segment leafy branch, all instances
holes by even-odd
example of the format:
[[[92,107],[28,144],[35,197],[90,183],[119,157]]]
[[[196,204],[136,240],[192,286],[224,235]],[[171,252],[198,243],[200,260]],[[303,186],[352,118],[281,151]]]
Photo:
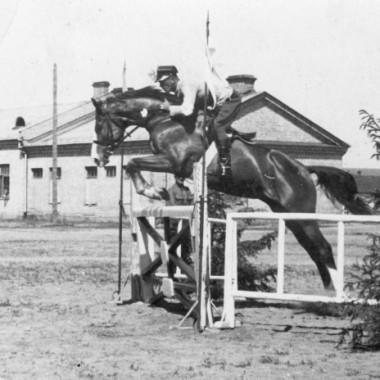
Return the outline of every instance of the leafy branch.
[[[359,113],[361,116],[362,122],[359,128],[366,131],[368,136],[373,142],[376,153],[374,153],[370,158],[376,158],[376,160],[380,160],[380,119],[376,119],[375,117],[364,110],[360,110]]]
[[[265,234],[256,240],[243,240],[241,239],[245,226],[240,225],[237,232],[238,256],[238,288],[242,290],[246,290],[270,292],[274,290],[271,284],[276,281],[276,274],[277,272],[275,267],[260,267],[253,264],[251,259],[256,257],[265,249],[270,248],[272,243],[275,239],[275,233],[269,233]],[[211,231],[212,253],[213,257],[212,262],[212,273],[220,275],[224,273],[225,245],[225,225],[215,223],[212,226]],[[224,196],[220,193],[210,190],[208,196],[208,212],[210,217],[224,219],[226,216],[226,209],[230,207],[226,202]],[[212,294],[213,298],[220,298],[223,294],[223,288],[216,282],[212,288]]]

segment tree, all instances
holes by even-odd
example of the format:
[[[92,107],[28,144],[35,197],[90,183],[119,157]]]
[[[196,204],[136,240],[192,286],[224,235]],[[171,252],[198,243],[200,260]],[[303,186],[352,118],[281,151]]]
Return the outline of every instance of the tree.
[[[354,349],[373,350],[380,350],[380,305],[375,306],[370,304],[370,300],[380,301],[380,236],[373,234],[366,234],[372,243],[368,248],[370,253],[365,256],[360,263],[353,264],[351,276],[352,280],[346,286],[351,290],[356,289],[359,293],[359,298],[364,299],[364,304],[355,308],[353,314],[353,319],[358,319],[360,322],[353,325],[352,330],[353,334],[350,344]],[[362,118],[362,123],[360,129],[366,130],[367,134],[374,144],[375,153],[371,157],[380,160],[380,119],[376,119],[375,117],[364,110],[360,110],[359,113]]]
[[[265,248],[270,248],[272,243],[275,239],[275,232],[265,234],[260,238],[256,240],[248,240],[242,241],[241,237],[245,227],[241,225],[238,229],[238,288],[242,290],[260,291],[269,292],[273,291],[271,283],[276,280],[276,268],[272,266],[268,268],[257,266],[252,263],[252,259],[257,257]],[[214,223],[211,229],[212,259],[212,265],[211,272],[216,275],[222,275],[224,272],[225,246],[225,225]],[[213,190],[209,190],[208,197],[208,212],[210,217],[221,219],[226,219],[226,209],[230,207],[225,200],[225,196]],[[212,285],[212,294],[213,298],[219,298],[223,296],[223,289],[217,281]],[[242,211],[249,211],[244,209]]]
[[[375,152],[370,158],[376,158],[376,160],[380,160],[380,119],[376,119],[375,117],[364,110],[360,110],[359,113],[362,119],[362,123],[359,128],[366,131],[369,138],[373,141]]]

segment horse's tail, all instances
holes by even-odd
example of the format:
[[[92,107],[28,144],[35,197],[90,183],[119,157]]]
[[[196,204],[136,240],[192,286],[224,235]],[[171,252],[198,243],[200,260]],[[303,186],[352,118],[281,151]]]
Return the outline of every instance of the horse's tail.
[[[371,215],[376,214],[376,211],[371,207],[369,203],[364,197],[359,195],[358,192],[356,182],[353,176],[349,173],[337,168],[321,166],[307,166],[310,173],[316,175],[318,179],[317,184],[320,185],[327,197],[333,202],[337,201],[343,205],[347,210],[353,214],[362,215]]]

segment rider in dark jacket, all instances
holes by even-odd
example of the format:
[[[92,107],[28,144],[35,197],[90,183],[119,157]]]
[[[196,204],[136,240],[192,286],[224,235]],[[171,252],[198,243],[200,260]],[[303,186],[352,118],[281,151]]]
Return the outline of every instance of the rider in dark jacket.
[[[219,155],[219,174],[226,177],[231,177],[231,168],[230,149],[231,145],[230,140],[226,133],[238,114],[241,106],[241,99],[238,93],[234,91],[227,81],[217,82],[213,89],[214,99],[209,92],[207,95],[207,104],[213,108],[215,117],[212,124],[217,148]],[[177,75],[178,71],[175,66],[159,66],[157,70],[156,82],[158,82],[163,90],[168,93],[174,92],[177,96],[183,97],[183,102],[180,106],[164,103],[162,109],[168,110],[172,116],[181,114],[189,117],[194,112],[198,112],[203,109],[205,97],[205,81],[193,78],[180,79]]]

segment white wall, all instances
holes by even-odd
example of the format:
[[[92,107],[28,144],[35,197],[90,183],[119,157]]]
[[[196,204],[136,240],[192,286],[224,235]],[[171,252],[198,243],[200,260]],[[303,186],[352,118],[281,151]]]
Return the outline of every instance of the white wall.
[[[120,156],[111,156],[108,166],[116,166],[116,177],[107,177],[105,168],[97,168],[97,178],[88,179],[85,167],[96,167],[91,157],[58,157],[57,166],[61,168],[61,177],[58,181],[58,215],[69,217],[84,217],[89,218],[94,217],[98,218],[104,217],[117,220],[119,211],[120,187]],[[52,180],[50,178],[50,170],[52,163],[52,158],[34,158],[29,160],[28,179],[28,215],[47,216],[52,212],[51,195]],[[151,203],[148,198],[136,194],[130,179],[124,177],[123,188],[123,203],[127,213],[131,202],[134,207]],[[164,186],[166,174],[160,174],[144,173],[145,178],[157,186]],[[39,179],[33,177],[33,168],[43,168],[43,178]],[[130,158],[124,157],[124,166]]]
[[[62,178],[58,180],[58,212],[60,216],[78,218],[105,218],[118,221],[120,192],[120,156],[111,156],[109,166],[116,166],[116,177],[107,177],[105,169],[99,167],[97,179],[87,179],[86,166],[95,166],[90,156],[81,156],[79,157],[58,157],[58,165],[62,172]],[[25,211],[30,215],[49,217],[52,212],[51,196],[52,198],[52,185],[49,169],[52,165],[52,158],[47,157],[26,159],[20,157],[19,150],[0,150],[0,164],[10,164],[10,189],[9,200],[0,200],[0,218],[22,217]],[[145,197],[137,195],[129,179],[124,179],[123,203],[128,214],[131,203],[133,207],[153,203]],[[147,181],[158,187],[169,187],[173,182],[173,176],[158,173],[142,172]],[[319,210],[326,212],[338,212],[325,198],[323,194],[319,193]],[[341,166],[341,162],[337,160],[307,160],[301,160],[304,164]],[[33,178],[32,168],[43,168],[43,178],[39,179]],[[258,209],[267,208],[262,202],[250,200],[248,205]],[[124,166],[132,156],[125,156],[124,161]],[[93,204],[86,204],[86,197],[91,199]],[[154,201],[155,205],[163,202]],[[27,197],[25,196],[27,188]]]
[[[16,150],[0,150],[0,165],[9,164],[10,176],[9,200],[0,199],[0,218],[17,217],[22,216],[25,209],[25,194],[25,160],[20,158],[20,151]]]

